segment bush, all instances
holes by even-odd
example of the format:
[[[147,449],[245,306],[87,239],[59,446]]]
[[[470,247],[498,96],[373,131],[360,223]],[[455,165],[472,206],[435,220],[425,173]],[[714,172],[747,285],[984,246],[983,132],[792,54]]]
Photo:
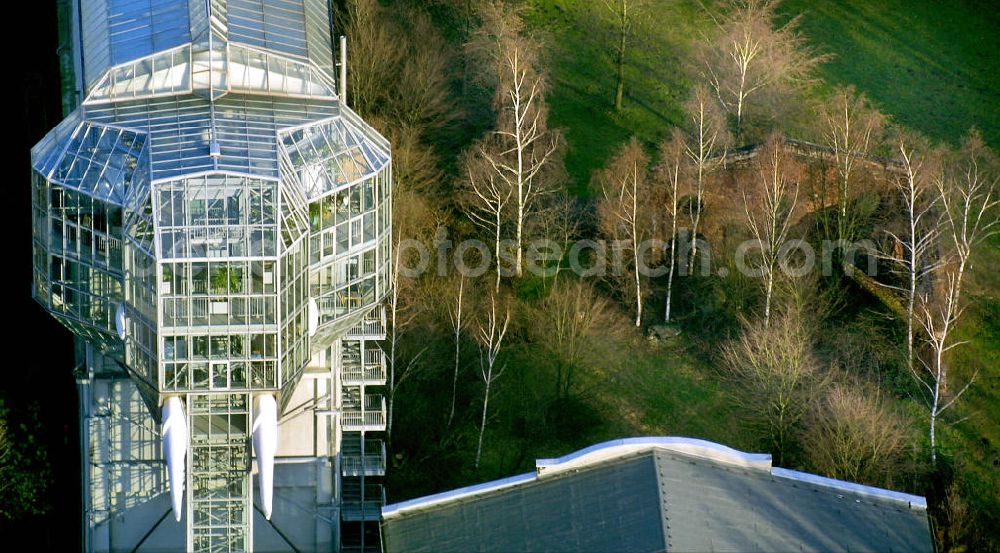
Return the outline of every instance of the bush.
[[[805,455],[812,470],[830,477],[884,487],[889,486],[894,475],[898,475],[904,451],[912,436],[905,420],[876,397],[847,385],[835,385],[808,415],[802,443]]]

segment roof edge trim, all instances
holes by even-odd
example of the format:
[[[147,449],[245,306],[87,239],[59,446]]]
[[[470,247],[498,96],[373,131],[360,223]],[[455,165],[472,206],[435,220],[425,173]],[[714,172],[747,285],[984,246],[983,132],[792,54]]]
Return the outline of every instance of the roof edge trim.
[[[382,510],[382,519],[386,520],[411,512],[549,478],[556,474],[580,470],[603,462],[655,450],[665,450],[729,465],[766,472],[772,477],[800,482],[893,503],[915,510],[926,510],[927,504],[923,497],[772,466],[772,457],[768,454],[746,453],[717,443],[695,438],[677,437],[632,437],[603,442],[558,458],[536,460],[536,472],[513,476],[384,506]]]
[[[382,518],[387,519],[398,516],[410,511],[417,510],[432,506],[507,488],[534,481],[537,477],[533,472],[523,474],[469,486],[384,506],[382,510]]]
[[[831,489],[844,491],[862,496],[896,503],[917,510],[927,510],[926,498],[901,492],[830,478],[794,470],[775,467],[770,470],[773,477],[797,481]]]
[[[537,459],[536,470],[541,477],[569,470],[574,470],[606,460],[655,449],[663,449],[740,467],[770,470],[772,466],[772,460],[769,454],[746,453],[717,443],[695,438],[677,437],[636,437],[613,440],[600,443],[558,458],[550,459]]]

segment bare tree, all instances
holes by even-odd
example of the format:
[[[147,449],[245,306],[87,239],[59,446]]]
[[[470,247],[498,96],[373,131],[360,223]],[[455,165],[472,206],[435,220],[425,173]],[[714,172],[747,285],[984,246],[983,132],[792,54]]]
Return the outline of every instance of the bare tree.
[[[371,124],[385,134],[392,146],[393,177],[394,193],[400,191],[414,192],[425,198],[432,199],[437,203],[444,203],[438,200],[446,193],[441,184],[444,180],[444,173],[441,168],[441,162],[433,146],[425,143],[421,130],[399,124],[389,124],[377,117],[370,117]]]
[[[936,424],[940,415],[954,405],[976,380],[979,371],[974,372],[958,390],[950,380],[949,367],[945,357],[949,351],[966,342],[954,340],[951,334],[965,309],[961,294],[973,252],[977,245],[998,231],[996,187],[998,182],[997,157],[983,143],[978,133],[974,130],[964,141],[956,159],[949,155],[934,181],[944,216],[944,231],[942,260],[932,274],[934,281],[933,291],[922,294],[920,300],[920,322],[923,328],[923,338],[930,350],[929,359],[921,359],[921,368],[913,368],[914,376],[927,393],[927,405],[929,417],[929,437],[932,463],[936,463]]]
[[[837,213],[835,239],[849,242],[855,239],[858,223],[848,212],[849,203],[854,189],[858,164],[865,162],[873,149],[880,142],[880,134],[885,124],[886,118],[875,108],[869,102],[864,94],[858,94],[853,86],[836,89],[830,102],[822,105],[819,113],[822,124],[823,141],[832,151],[836,168],[838,184],[835,197]]]
[[[461,185],[462,194],[460,199],[465,211],[473,222],[490,233],[494,244],[494,260],[496,267],[495,292],[499,292],[501,274],[500,261],[502,235],[505,214],[513,192],[509,181],[501,177],[493,168],[486,152],[489,143],[479,145],[465,160],[466,179]]]
[[[615,48],[616,82],[614,104],[616,110],[622,110],[625,84],[625,70],[628,55],[637,20],[645,14],[647,7],[647,0],[604,0],[605,7],[612,13],[616,27],[617,43]]]
[[[654,204],[653,191],[648,174],[649,158],[635,137],[612,158],[607,168],[594,175],[602,194],[598,207],[598,216],[600,228],[605,235],[623,245],[621,252],[628,267],[622,267],[624,274],[618,274],[618,266],[612,272],[613,277],[619,279],[628,278],[629,285],[622,284],[625,297],[635,301],[635,327],[641,326],[644,294],[642,267],[645,262],[642,243],[653,234],[652,208]]]
[[[457,392],[458,377],[460,365],[461,339],[461,335],[466,322],[463,318],[463,300],[465,279],[464,275],[459,275],[458,289],[454,304],[448,307],[448,313],[449,319],[453,333],[454,343],[454,366],[451,405],[447,425],[450,426],[454,416]]]
[[[768,0],[733,0],[719,3],[719,14],[710,14],[717,26],[717,34],[705,38],[703,45],[696,53],[696,71],[711,88],[719,103],[735,119],[735,135],[740,136],[748,107],[754,99],[768,93],[775,97],[810,82],[813,69],[825,59],[810,49],[798,29],[799,17],[794,18],[780,26],[776,25],[775,11],[779,2]]]
[[[752,197],[748,197],[746,188],[742,191],[747,225],[759,249],[759,268],[764,288],[764,326],[769,326],[774,288],[782,258],[782,247],[787,240],[792,223],[792,215],[798,197],[799,181],[792,161],[785,150],[783,139],[777,135],[773,135],[759,152],[755,160],[755,177],[752,181],[754,188]]]
[[[847,384],[833,386],[813,410],[808,418],[803,440],[803,448],[813,470],[830,477],[874,485],[886,486],[890,484],[889,480],[898,469],[907,441],[907,425],[900,415],[890,410],[875,394],[862,392]]]
[[[769,326],[745,322],[742,336],[736,341],[725,346],[723,350],[723,367],[734,382],[732,393],[748,418],[764,429],[780,465],[795,429],[827,381],[813,352],[811,336],[802,320],[802,314],[791,308]]]
[[[686,150],[685,138],[679,129],[674,129],[670,140],[666,140],[660,145],[661,169],[666,180],[661,190],[663,197],[660,201],[665,208],[665,218],[670,221],[670,227],[667,233],[669,244],[668,275],[666,295],[664,320],[669,323],[671,316],[672,294],[672,287],[676,264],[677,232],[682,176],[686,170],[685,154]]]
[[[888,251],[881,254],[905,275],[905,287],[900,287],[906,296],[906,319],[907,334],[906,339],[908,366],[910,370],[914,371],[914,325],[918,286],[937,265],[930,254],[936,250],[941,218],[936,215],[940,195],[933,188],[931,176],[933,169],[926,166],[926,153],[916,143],[917,139],[900,138],[899,149],[902,170],[894,182],[903,204],[905,219],[905,231],[901,233],[886,231],[892,240]]]
[[[352,105],[365,116],[377,115],[385,122],[384,131],[401,126],[416,129],[419,133],[449,125],[455,118],[454,100],[450,93],[449,55],[445,42],[424,11],[407,6],[385,7],[376,0],[348,0],[344,11],[340,12],[337,24],[348,38],[351,54],[348,58],[349,96]]]
[[[563,263],[566,257],[566,250],[578,235],[581,227],[581,221],[586,219],[582,212],[580,202],[563,191],[559,191],[552,195],[535,218],[534,234],[552,242],[546,245],[552,247],[540,247],[537,251],[537,260],[541,265],[543,278],[547,279],[551,276],[554,281],[558,281],[558,275],[564,270]],[[554,262],[555,267],[549,266]]]
[[[593,289],[592,285],[580,280],[564,280],[554,285],[542,303],[538,316],[541,324],[534,327],[539,341],[557,356],[556,392],[557,398],[567,398],[571,393],[574,382],[574,370],[587,356],[589,345],[599,334],[605,335],[619,323],[607,300]]]
[[[0,481],[0,491],[6,492],[10,485],[11,481],[7,473],[10,466],[9,462],[11,450],[11,446],[10,437],[7,430],[7,426],[6,413],[0,412],[0,475],[4,476]]]
[[[692,275],[697,255],[699,225],[704,208],[706,181],[709,173],[716,169],[724,158],[722,154],[729,140],[723,113],[719,109],[718,105],[711,100],[709,90],[699,85],[694,88],[692,95],[685,107],[688,119],[688,128],[689,138],[685,151],[693,166],[694,188],[694,200],[689,202],[688,209],[691,225],[691,237],[690,256],[687,262],[687,273]]]
[[[967,550],[967,543],[975,527],[976,517],[961,494],[961,484],[954,480],[947,488],[938,506],[934,527],[937,551],[958,553]]]
[[[397,66],[394,86],[385,86],[385,82],[381,83],[383,94],[388,94],[390,100],[384,108],[391,119],[403,125],[424,131],[438,129],[449,126],[457,117],[456,102],[451,93],[451,57],[449,45],[426,12],[403,5],[396,14],[396,20],[390,28],[396,30],[391,37],[403,51]],[[387,25],[383,19],[378,25]]]
[[[387,362],[389,374],[387,380],[387,399],[386,428],[387,442],[391,442],[394,410],[394,403],[399,386],[410,376],[418,365],[418,361],[427,348],[422,349],[407,360],[405,364],[400,363],[398,346],[404,330],[414,321],[416,315],[415,310],[408,305],[401,305],[400,298],[408,295],[406,291],[401,292],[404,282],[400,279],[401,261],[401,249],[394,246],[390,277],[390,289],[387,301],[389,332],[386,340],[388,348]]]
[[[349,90],[353,107],[366,116],[376,111],[376,106],[386,98],[385,82],[396,82],[396,72],[404,55],[404,50],[400,47],[393,28],[385,23],[388,18],[385,10],[377,0],[348,0],[344,11],[340,13],[339,26],[348,38],[352,54],[348,58]]]
[[[954,340],[951,334],[963,310],[959,303],[959,281],[957,268],[953,264],[940,267],[935,273],[940,297],[935,299],[930,293],[921,294],[919,319],[923,329],[923,338],[929,349],[929,359],[921,358],[920,368],[914,367],[912,374],[927,393],[926,402],[929,420],[929,438],[932,464],[936,464],[936,428],[939,417],[952,406],[969,389],[976,379],[977,372],[956,392],[952,392],[949,371],[950,367],[944,356],[954,348],[964,343]]]
[[[495,381],[501,377],[506,368],[506,364],[497,365],[502,343],[507,331],[510,318],[510,309],[506,306],[502,321],[497,310],[497,301],[495,293],[490,295],[490,309],[486,320],[478,322],[478,333],[477,337],[480,349],[480,372],[485,386],[481,422],[475,461],[475,468],[479,467],[488,412],[488,406],[491,389]]]
[[[1000,231],[997,207],[1000,202],[996,192],[997,186],[1000,181],[1000,164],[995,153],[984,143],[978,131],[973,129],[963,141],[958,160],[946,164],[933,182],[939,193],[944,215],[945,240],[949,242],[955,260],[956,282],[956,301],[960,300],[961,289],[975,247]]]
[[[365,117],[370,124],[384,134],[393,145],[393,176],[398,190],[415,190],[427,197],[443,196],[441,161],[427,135],[450,126],[457,117],[456,103],[451,89],[450,56],[440,32],[435,29],[425,10],[401,3],[385,5],[377,0],[347,0],[337,14],[336,26],[347,36],[350,52],[348,59],[348,97],[350,105]]]
[[[503,184],[512,191],[513,204],[510,213],[515,233],[515,274],[519,276],[523,273],[523,256],[526,224],[539,207],[540,200],[551,192],[554,186],[553,174],[557,174],[555,159],[562,143],[561,133],[547,128],[548,111],[544,98],[546,86],[537,55],[537,45],[521,32],[523,26],[517,12],[498,2],[485,4],[481,12],[482,24],[474,35],[469,47],[473,54],[486,58],[485,66],[494,68],[495,74],[487,77],[496,88],[494,103],[498,113],[496,130],[491,133],[498,147],[482,150],[484,157]]]

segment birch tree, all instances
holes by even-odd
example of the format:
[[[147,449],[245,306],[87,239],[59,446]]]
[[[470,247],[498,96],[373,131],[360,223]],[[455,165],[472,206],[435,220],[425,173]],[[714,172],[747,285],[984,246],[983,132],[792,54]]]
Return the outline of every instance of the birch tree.
[[[934,281],[933,292],[922,294],[920,304],[920,322],[923,328],[923,338],[930,352],[927,359],[921,359],[921,366],[913,369],[914,376],[927,393],[927,404],[929,419],[929,437],[932,463],[936,464],[937,443],[936,428],[939,417],[957,402],[975,381],[979,371],[974,372],[962,387],[954,391],[956,387],[950,380],[949,365],[945,355],[965,342],[955,340],[951,334],[965,308],[961,295],[963,282],[967,275],[974,251],[978,245],[998,231],[996,187],[998,183],[998,165],[996,155],[986,147],[978,133],[974,130],[964,141],[961,149],[956,156],[948,156],[934,180],[944,218],[942,242],[942,259],[932,274]]]
[[[485,386],[480,429],[474,467],[478,469],[481,459],[482,448],[487,420],[489,400],[492,386],[502,375],[506,368],[506,364],[497,365],[502,343],[507,331],[510,318],[510,307],[505,308],[502,321],[497,308],[496,294],[490,294],[490,308],[486,320],[478,322],[478,331],[477,338],[480,350],[480,373]]]
[[[723,113],[711,99],[708,89],[699,85],[694,88],[693,93],[685,107],[688,119],[688,139],[685,151],[692,164],[694,191],[694,201],[688,204],[688,213],[691,224],[691,233],[690,256],[687,262],[687,274],[693,274],[697,253],[699,225],[705,205],[704,201],[707,178],[709,174],[718,167],[724,157],[723,152],[729,140]]]
[[[501,3],[489,3],[482,10],[483,24],[474,35],[470,50],[486,59],[485,66],[493,69],[496,74],[486,76],[495,87],[494,106],[497,112],[497,127],[491,134],[498,147],[483,150],[484,157],[499,180],[512,191],[512,204],[509,212],[513,227],[515,246],[515,275],[522,276],[525,232],[528,221],[540,206],[540,201],[554,189],[554,174],[558,174],[556,158],[562,142],[561,132],[549,129],[547,123],[548,110],[544,98],[546,85],[537,55],[537,45],[522,33],[523,26],[517,13]]]
[[[718,13],[710,13],[717,28],[714,34],[705,38],[701,48],[695,53],[696,72],[710,87],[719,104],[733,117],[735,134],[740,137],[748,109],[753,101],[767,94],[778,97],[811,81],[812,70],[826,58],[817,55],[810,49],[798,29],[799,17],[794,18],[780,26],[775,25],[775,10],[779,2],[768,0],[733,0],[721,3]]]
[[[929,350],[928,359],[920,358],[920,367],[913,367],[912,372],[914,377],[927,393],[926,400],[929,422],[929,440],[932,464],[936,464],[937,453],[936,428],[939,417],[955,403],[974,383],[977,373],[972,376],[963,387],[956,392],[951,392],[949,385],[949,365],[944,358],[946,354],[964,342],[955,341],[951,334],[963,310],[959,302],[960,281],[957,268],[952,264],[939,271],[937,289],[941,297],[935,298],[929,293],[921,295],[919,320],[922,326],[924,340]]]
[[[569,268],[563,267],[563,262],[566,258],[567,249],[580,233],[581,222],[587,219],[579,199],[572,197],[563,190],[553,195],[535,219],[536,223],[534,231],[538,235],[551,242],[545,245],[553,247],[540,247],[536,252],[536,259],[530,260],[539,263],[536,269],[540,270],[545,281],[551,276],[554,282],[558,281],[559,273]],[[550,266],[554,261],[555,267]]]
[[[411,324],[415,317],[415,311],[408,306],[401,305],[400,298],[408,295],[404,290],[401,295],[402,282],[400,278],[401,264],[401,248],[394,246],[390,276],[390,289],[387,301],[389,330],[387,338],[388,346],[387,362],[389,374],[387,379],[386,428],[387,443],[391,441],[395,398],[399,387],[414,371],[420,358],[427,348],[422,349],[407,360],[404,364],[400,363],[398,346],[403,330]],[[397,235],[396,244],[400,241]]]
[[[467,322],[463,318],[463,309],[464,305],[463,300],[465,279],[464,275],[459,275],[457,295],[453,304],[449,306],[448,311],[449,320],[451,326],[454,343],[454,360],[452,390],[451,405],[447,424],[450,428],[455,412],[458,379],[460,364],[461,342],[461,335]]]
[[[614,267],[612,275],[621,285],[625,298],[635,302],[635,327],[641,326],[645,291],[643,285],[643,266],[644,262],[643,242],[652,235],[652,208],[654,204],[648,171],[649,158],[635,137],[612,158],[607,168],[597,173],[596,178],[601,194],[598,209],[599,226],[603,234],[622,246],[620,252],[626,267]]]
[[[495,291],[499,292],[501,274],[500,265],[500,254],[505,216],[513,191],[508,181],[500,177],[488,161],[487,144],[482,144],[475,147],[472,153],[464,159],[466,178],[460,185],[460,202],[471,221],[489,233],[493,242],[493,257],[496,267]]]
[[[753,198],[749,197],[744,187],[743,196],[747,226],[759,250],[759,270],[764,290],[764,327],[768,326],[771,318],[772,298],[781,260],[782,246],[788,238],[792,223],[792,214],[798,198],[799,185],[798,176],[792,172],[793,162],[786,153],[783,141],[780,136],[773,135],[757,155],[751,185],[755,188]]]
[[[1000,231],[997,210],[997,206],[1000,201],[997,196],[997,186],[1000,179],[1000,164],[997,157],[983,141],[978,131],[974,130],[964,139],[957,159],[945,165],[934,180],[944,215],[945,241],[949,242],[955,262],[956,280],[956,300],[960,300],[962,285],[976,246]]]
[[[685,171],[685,158],[686,146],[684,136],[678,129],[673,129],[670,141],[664,141],[660,147],[661,167],[665,181],[662,191],[663,198],[661,202],[665,209],[665,219],[669,220],[670,229],[666,231],[669,242],[668,272],[664,319],[669,324],[671,317],[672,287],[676,264],[677,232],[682,175]]]
[[[858,94],[852,86],[835,89],[832,100],[822,106],[819,113],[822,126],[823,143],[830,148],[833,154],[837,176],[837,185],[835,197],[837,216],[834,236],[836,240],[850,242],[854,240],[859,222],[853,217],[855,213],[849,213],[849,205],[857,179],[856,170],[860,163],[864,163],[879,142],[886,118],[871,105],[864,94]]]
[[[906,341],[908,368],[914,371],[914,326],[916,319],[915,309],[918,296],[918,286],[936,266],[936,261],[929,255],[936,249],[941,217],[937,215],[939,196],[933,185],[931,175],[933,169],[926,166],[926,155],[913,139],[902,138],[899,143],[901,170],[894,183],[902,202],[905,220],[903,233],[887,231],[891,239],[890,249],[881,255],[890,261],[904,277],[905,283],[901,288],[905,295],[906,307]]]

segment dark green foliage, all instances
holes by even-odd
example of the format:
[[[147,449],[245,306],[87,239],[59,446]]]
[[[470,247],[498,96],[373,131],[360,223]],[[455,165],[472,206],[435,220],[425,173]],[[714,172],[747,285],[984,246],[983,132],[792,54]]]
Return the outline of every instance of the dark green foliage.
[[[47,496],[49,483],[51,479],[51,470],[47,455],[48,450],[43,441],[43,431],[39,417],[37,405],[15,410],[8,408],[4,401],[0,398],[0,520],[18,520],[47,513],[51,507]]]

